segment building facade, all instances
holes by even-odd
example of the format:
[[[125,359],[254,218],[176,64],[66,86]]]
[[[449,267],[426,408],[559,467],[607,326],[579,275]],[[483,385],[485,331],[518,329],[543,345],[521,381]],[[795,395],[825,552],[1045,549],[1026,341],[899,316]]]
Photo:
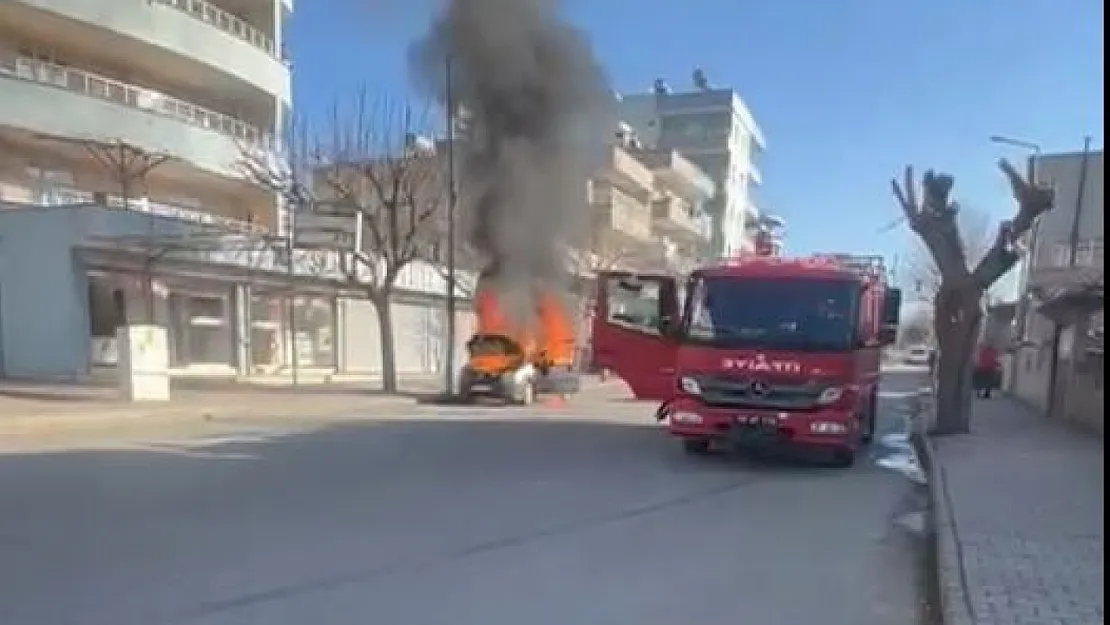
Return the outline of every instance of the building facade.
[[[287,216],[272,190],[253,183],[242,164],[245,156],[275,149],[292,109],[290,68],[285,54],[284,29],[293,12],[293,0],[8,0],[0,3],[0,278],[0,376],[78,379],[116,364],[116,328],[129,323],[156,323],[168,329],[171,372],[180,376],[290,375],[291,370],[374,375],[381,371],[381,337],[376,311],[343,266],[340,250],[286,248]],[[439,372],[445,365],[442,273],[426,263],[415,263],[399,275],[393,314],[398,371],[403,375]],[[460,344],[468,331],[465,313],[459,322]]]
[[[757,162],[765,146],[763,135],[751,113],[735,89],[709,87],[701,78],[689,92],[674,92],[664,81],[658,80],[652,93],[621,95],[619,105],[620,116],[632,127],[648,148],[677,152],[698,165],[716,184],[716,194],[707,207],[712,219],[711,248],[715,256],[726,257],[753,249],[753,232],[749,224],[760,216],[752,195],[762,181]]]
[[[1093,151],[1086,158],[1080,153],[1046,154],[1035,159],[1037,181],[1052,185],[1056,192],[1056,202],[1053,209],[1041,217],[1031,234],[1029,245],[1030,252],[1021,270],[1021,286],[1014,328],[1016,337],[1010,388],[1016,395],[1046,413],[1064,416],[1102,428],[1103,376],[1103,326],[1102,299],[1104,268],[1104,164],[1102,151]]]
[[[160,212],[182,214],[199,213],[276,229],[278,222],[273,194],[244,181],[240,165],[243,149],[271,143],[291,110],[291,74],[283,53],[283,24],[291,17],[292,0],[12,0],[0,4],[0,174],[0,200],[10,205],[48,205],[87,201],[97,194],[117,203],[123,198]]]

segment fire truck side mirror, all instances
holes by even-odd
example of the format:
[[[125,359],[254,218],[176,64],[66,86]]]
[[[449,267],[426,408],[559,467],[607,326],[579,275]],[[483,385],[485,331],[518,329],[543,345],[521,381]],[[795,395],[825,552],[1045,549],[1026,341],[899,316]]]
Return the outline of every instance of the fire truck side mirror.
[[[900,321],[900,316],[902,300],[902,290],[895,288],[889,288],[885,291],[883,301],[879,327],[877,335],[879,343],[883,346],[889,346],[896,342]]]

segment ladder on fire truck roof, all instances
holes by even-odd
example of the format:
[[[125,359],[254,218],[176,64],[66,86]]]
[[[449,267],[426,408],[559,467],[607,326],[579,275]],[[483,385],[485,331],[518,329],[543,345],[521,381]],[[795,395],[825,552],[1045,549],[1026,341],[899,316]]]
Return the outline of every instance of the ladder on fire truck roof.
[[[728,264],[753,262],[789,263],[803,265],[834,267],[854,272],[869,281],[880,282],[886,281],[888,275],[883,256],[877,255],[831,254],[824,253],[801,257],[784,257],[758,254],[744,255],[727,260]]]
[[[812,258],[826,259],[831,263],[855,272],[867,279],[879,282],[885,281],[888,275],[885,265],[885,260],[883,256],[879,255],[826,254],[816,254]]]

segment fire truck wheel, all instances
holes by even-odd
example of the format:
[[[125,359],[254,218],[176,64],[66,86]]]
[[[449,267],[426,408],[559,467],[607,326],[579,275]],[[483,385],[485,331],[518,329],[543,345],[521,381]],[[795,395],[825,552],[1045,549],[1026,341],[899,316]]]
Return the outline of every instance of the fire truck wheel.
[[[688,454],[698,456],[708,455],[711,448],[711,441],[707,439],[693,438],[684,438],[682,441],[683,450]]]
[[[838,449],[833,451],[831,465],[835,468],[849,468],[853,466],[855,461],[855,450],[848,448]]]
[[[878,411],[878,396],[877,391],[872,391],[869,400],[867,412],[866,421],[863,425],[864,430],[860,441],[865,445],[873,443],[877,425]]]

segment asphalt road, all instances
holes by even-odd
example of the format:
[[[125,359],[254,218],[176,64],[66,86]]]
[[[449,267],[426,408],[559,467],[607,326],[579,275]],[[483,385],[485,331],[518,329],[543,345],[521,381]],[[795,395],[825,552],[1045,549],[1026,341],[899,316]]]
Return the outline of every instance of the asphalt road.
[[[651,420],[651,408],[630,402],[598,401],[566,413],[493,408],[333,425],[304,432],[250,427],[236,433],[145,442],[136,448],[0,455],[0,623],[7,625],[308,625],[689,625],[731,623],[750,625],[911,625],[919,615],[917,540],[897,521],[918,505],[911,479],[886,467],[900,464],[905,398],[898,393],[916,388],[919,374],[905,371],[886,375],[881,438],[868,459],[847,470],[751,460],[688,458]]]

